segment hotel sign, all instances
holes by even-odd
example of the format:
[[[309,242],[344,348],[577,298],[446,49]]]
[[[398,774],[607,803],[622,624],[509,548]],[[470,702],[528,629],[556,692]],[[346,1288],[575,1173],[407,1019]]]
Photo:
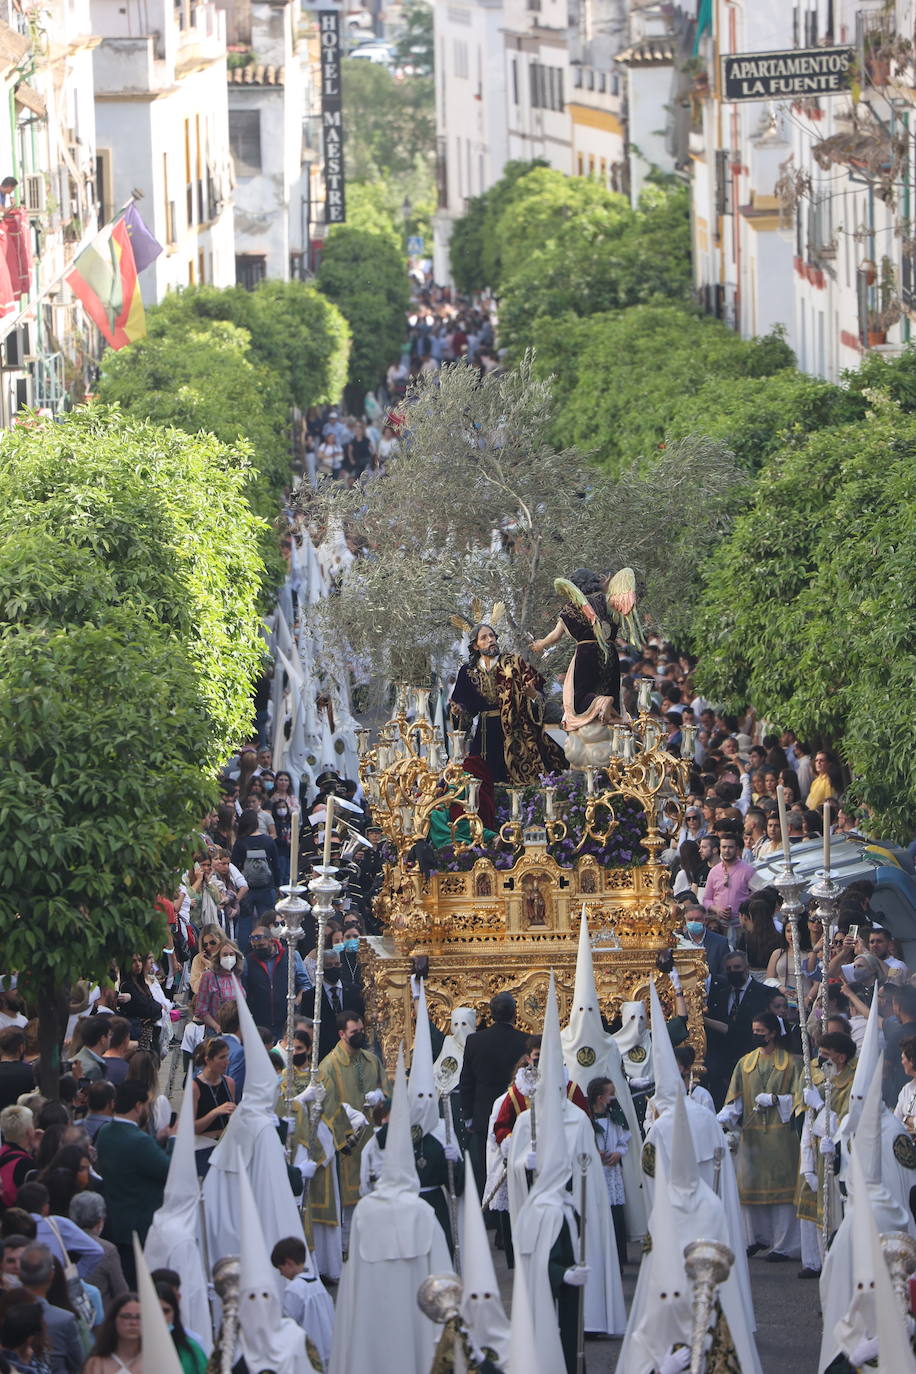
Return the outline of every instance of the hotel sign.
[[[777,52],[733,54],[722,56],[723,99],[728,102],[754,100],[796,100],[804,97],[840,95],[850,87],[854,69],[854,53],[851,46]]]
[[[343,144],[343,126],[341,92],[340,11],[321,9],[319,15],[322,132],[324,148],[325,218],[327,224],[343,223],[346,219]]]

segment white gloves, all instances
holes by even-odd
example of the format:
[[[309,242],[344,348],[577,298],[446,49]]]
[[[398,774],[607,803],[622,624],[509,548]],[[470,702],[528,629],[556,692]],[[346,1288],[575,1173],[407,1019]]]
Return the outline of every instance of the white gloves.
[[[758,1093],[755,1099],[755,1106],[762,1109],[775,1106],[777,1100],[775,1095],[771,1093]]]
[[[669,974],[669,979],[674,990],[677,992],[681,992],[681,980],[678,971],[674,968],[672,968]]]
[[[879,1351],[879,1343],[877,1338],[870,1338],[866,1337],[858,1343],[856,1347],[848,1356],[851,1364],[856,1367],[860,1367],[876,1357]]]
[[[504,1160],[508,1158],[509,1151],[511,1146],[511,1134],[505,1136],[499,1145],[500,1154]]]
[[[444,1148],[444,1152],[446,1160],[453,1163],[458,1162],[460,1158],[460,1151],[454,1141],[445,1142]]]
[[[832,1138],[826,1136],[821,1139],[819,1147],[820,1154],[826,1156],[833,1155],[835,1148],[835,1144]]]
[[[300,1173],[304,1182],[308,1181],[313,1177],[318,1167],[314,1160],[308,1159],[298,1163],[297,1161],[296,1167]]]
[[[586,1284],[589,1272],[589,1265],[577,1265],[569,1268],[564,1272],[563,1281],[567,1285],[575,1287],[582,1287]]]
[[[381,1104],[386,1099],[384,1094],[379,1088],[366,1093],[365,1098],[365,1103],[371,1107],[375,1107]]]
[[[803,1095],[803,1099],[806,1106],[816,1111],[820,1111],[824,1104],[823,1098],[815,1087],[804,1088]]]
[[[691,1357],[690,1349],[686,1346],[676,1351],[672,1349],[661,1361],[658,1368],[660,1374],[681,1374],[689,1368]]]
[[[316,1101],[320,1103],[323,1099],[325,1095],[325,1088],[319,1083],[310,1083],[303,1091],[293,1099],[303,1105],[308,1105]]]
[[[804,1175],[805,1181],[810,1190],[816,1193],[819,1187],[819,1182],[817,1174],[806,1172]]]
[[[529,1150],[526,1157],[525,1166],[526,1170],[533,1172],[536,1171],[537,1165],[537,1158],[535,1150]]]
[[[742,1114],[742,1107],[737,1103],[733,1102],[722,1108],[717,1115],[717,1120],[726,1130],[736,1125],[740,1119]]]
[[[342,1106],[347,1116],[352,1131],[357,1131],[368,1125],[368,1121],[366,1115],[348,1104],[342,1102]]]
[[[634,1077],[629,1079],[629,1086],[633,1089],[640,1090],[645,1089],[651,1086],[653,1082],[652,1077]]]

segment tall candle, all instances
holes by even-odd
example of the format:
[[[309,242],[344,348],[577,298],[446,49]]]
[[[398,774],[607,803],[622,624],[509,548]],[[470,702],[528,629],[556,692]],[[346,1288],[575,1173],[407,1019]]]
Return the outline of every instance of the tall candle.
[[[290,882],[294,887],[298,882],[298,856],[300,821],[299,812],[292,812],[292,819],[290,845]]]
[[[823,809],[823,864],[825,876],[829,873],[830,865],[830,832],[831,810],[829,801],[824,800]]]
[[[789,840],[784,786],[780,783],[777,787],[777,801],[782,841],[783,851],[787,861],[789,854]]]
[[[334,800],[333,793],[327,797],[326,804],[323,861],[323,865],[326,869],[330,867],[331,855],[331,845],[334,811]]]

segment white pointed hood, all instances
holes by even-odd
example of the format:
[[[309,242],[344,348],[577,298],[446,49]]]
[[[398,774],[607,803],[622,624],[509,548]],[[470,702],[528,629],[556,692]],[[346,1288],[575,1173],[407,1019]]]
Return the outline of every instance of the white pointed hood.
[[[424,1135],[435,1133],[440,1121],[425,990],[425,980],[420,979],[420,993],[416,1003],[416,1020],[410,1076],[408,1082],[408,1098],[410,1106],[410,1127],[420,1127]]]
[[[411,1259],[432,1253],[434,1228],[441,1229],[433,1211],[419,1196],[420,1186],[415,1164],[409,1119],[409,1106],[402,1044],[399,1051],[381,1173],[373,1192],[359,1199],[354,1217],[361,1260],[376,1263],[400,1259]]]
[[[391,1108],[388,1123],[381,1175],[372,1196],[394,1198],[401,1194],[418,1195],[420,1186],[416,1168],[410,1126],[410,1113],[402,1044],[399,1049]]]
[[[662,1152],[656,1153],[655,1194],[649,1222],[649,1230],[652,1244],[650,1277],[651,1291],[636,1329],[631,1334],[636,1347],[650,1358],[653,1367],[657,1367],[677,1341],[689,1343],[692,1327],[692,1289],[684,1266],[683,1253],[684,1243],[669,1190],[669,1181]]]
[[[871,1215],[881,1233],[908,1229],[910,1219],[905,1208],[889,1189],[883,1180],[882,1118],[888,1110],[882,1100],[882,1075],[875,1073],[868,1088],[855,1133],[852,1150],[858,1159],[866,1185]]]
[[[589,1039],[592,1044],[600,1043],[606,1035],[602,1022],[594,974],[592,948],[588,927],[586,907],[584,901],[581,910],[574,993],[567,1032],[570,1039],[577,1042],[583,1038]]]
[[[646,1014],[644,1004],[640,1001],[625,1001],[620,1006],[621,1028],[612,1035],[623,1057],[630,1057],[634,1049],[644,1048],[647,1037]]]
[[[295,1322],[283,1316],[277,1274],[271,1263],[257,1206],[247,1172],[243,1169],[238,1175],[238,1199],[240,1246],[239,1325],[239,1345],[249,1370],[269,1369],[277,1374],[308,1374],[313,1368],[306,1353],[304,1332]]]
[[[653,977],[650,984],[650,998],[652,1029],[652,1062],[655,1085],[654,1103],[657,1114],[673,1107],[678,1099],[685,1097],[685,1090],[666,1025],[664,1014]]]
[[[881,1251],[878,1226],[869,1198],[870,1186],[857,1135],[851,1154],[850,1175],[852,1194],[849,1205],[852,1211],[852,1263],[853,1285],[850,1307],[833,1328],[839,1346],[850,1356],[860,1341],[877,1335],[879,1340],[879,1370],[884,1374],[909,1374],[915,1367],[898,1302],[893,1292],[889,1273]]]
[[[475,1193],[465,1196],[461,1250],[463,1294],[461,1312],[476,1347],[492,1349],[496,1355],[495,1364],[504,1369],[509,1348],[510,1326],[503,1308],[492,1255],[486,1234],[482,1212]],[[470,1156],[465,1158],[465,1177],[472,1179]]]
[[[278,1086],[277,1074],[253,1019],[239,981],[235,978],[236,999],[240,1025],[240,1034],[245,1054],[245,1081],[241,1100],[210,1158],[210,1167],[234,1172],[238,1168],[247,1169],[255,1140],[266,1129],[275,1129],[275,1105]],[[240,1163],[235,1159],[238,1150]]]
[[[451,1015],[450,1032],[445,1038],[442,1048],[434,1066],[437,1085],[441,1094],[448,1094],[457,1087],[463,1066],[464,1050],[468,1036],[477,1029],[477,1015],[471,1007],[453,1007]]]
[[[138,1295],[141,1311],[141,1329],[144,1366],[157,1374],[182,1374],[182,1368],[172,1336],[168,1329],[156,1291],[135,1232],[133,1239]]]
[[[162,1205],[155,1214],[144,1245],[144,1256],[150,1269],[173,1268],[180,1274],[182,1296],[189,1311],[209,1314],[208,1284],[199,1241],[200,1203],[200,1184],[196,1168],[194,1119],[193,1070],[189,1068],[182,1100]],[[194,1322],[206,1354],[213,1348],[210,1321],[200,1318]]]
[[[549,1374],[543,1369],[536,1339],[533,1313],[528,1291],[524,1264],[516,1264],[514,1272],[511,1326],[507,1370],[507,1374]]]
[[[519,1214],[515,1246],[524,1254],[533,1253],[543,1218],[539,1215],[543,1209],[553,1209],[559,1205],[573,1217],[573,1199],[566,1186],[572,1172],[572,1164],[567,1154],[564,1122],[565,1082],[554,975],[551,969],[539,1059],[539,1074],[535,1097],[537,1124],[537,1170],[535,1179]]]
[[[864,1035],[856,1060],[856,1067],[850,1092],[848,1112],[840,1128],[840,1137],[846,1139],[855,1133],[869,1087],[876,1075],[880,1077],[879,1067],[881,1058],[880,1033],[878,1014],[878,998],[875,994],[871,1005]]]

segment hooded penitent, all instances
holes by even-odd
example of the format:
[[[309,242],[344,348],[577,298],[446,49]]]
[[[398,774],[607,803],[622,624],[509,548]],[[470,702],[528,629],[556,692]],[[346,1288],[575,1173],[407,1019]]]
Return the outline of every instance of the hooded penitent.
[[[509,1324],[504,1311],[481,1210],[475,1194],[465,1199],[464,1218],[461,1252],[463,1294],[461,1312],[476,1347],[482,1350],[492,1350],[495,1356],[494,1363],[501,1369],[505,1367],[509,1343]],[[469,1157],[466,1161],[466,1177],[472,1177]]]
[[[195,1159],[192,1072],[189,1068],[182,1100],[162,1205],[155,1214],[145,1242],[144,1253],[149,1269],[171,1268],[180,1274],[182,1298],[187,1311],[197,1314],[193,1323],[205,1352],[209,1355],[213,1344],[209,1316],[208,1282],[199,1241],[200,1207],[200,1186]]]
[[[468,1036],[477,1029],[477,1015],[471,1008],[462,1006],[453,1008],[450,1024],[450,1033],[446,1036],[441,1050],[435,1064],[437,1082],[440,1092],[444,1095],[452,1092],[458,1085],[463,1065],[464,1049]]]
[[[270,1371],[274,1374],[313,1374],[314,1367],[306,1351],[306,1334],[298,1324],[282,1314],[278,1276],[271,1263],[255,1200],[247,1174],[243,1171],[239,1174],[237,1203],[240,1223],[239,1345],[250,1374]]]
[[[725,1140],[719,1123],[710,1111],[687,1096],[665,1023],[663,1009],[653,980],[649,987],[653,1037],[652,1061],[655,1090],[653,1100],[656,1118],[646,1135],[641,1154],[650,1204],[654,1189],[651,1170],[658,1153],[663,1153],[670,1172],[671,1162],[679,1149],[679,1139],[675,1131],[673,1109],[682,1100],[701,1179],[722,1198],[727,1224],[727,1242],[735,1256],[733,1269],[753,1330],[755,1326],[744,1226],[732,1154],[725,1147]]]
[[[410,1113],[402,1048],[399,1054],[381,1173],[373,1192],[361,1198],[354,1209],[348,1258],[343,1269],[335,1317],[335,1337],[329,1374],[364,1374],[369,1368],[382,1374],[428,1374],[437,1340],[437,1328],[417,1307],[416,1296],[421,1283],[431,1274],[449,1272],[451,1267],[445,1236],[433,1211],[420,1197],[410,1130]]]
[[[631,1136],[631,1145],[622,1162],[627,1233],[631,1239],[640,1239],[645,1235],[647,1214],[638,1146],[641,1134],[619,1048],[613,1036],[604,1030],[598,1001],[585,904],[582,905],[574,994],[568,1026],[561,1032],[564,1057],[569,1075],[585,1095],[590,1081],[597,1077],[607,1077],[613,1082],[617,1101],[624,1113]]]
[[[819,1370],[825,1370],[843,1347],[837,1333],[839,1324],[851,1312],[857,1283],[856,1266],[862,1263],[862,1252],[857,1249],[866,1229],[865,1212],[880,1232],[907,1230],[909,1212],[886,1184],[884,1178],[884,1135],[881,1118],[887,1111],[881,1097],[882,1075],[875,1072],[857,1114],[858,1120],[848,1160],[851,1189],[845,1215],[827,1252],[820,1279],[823,1328]],[[858,1161],[858,1168],[852,1172],[852,1154]]]

